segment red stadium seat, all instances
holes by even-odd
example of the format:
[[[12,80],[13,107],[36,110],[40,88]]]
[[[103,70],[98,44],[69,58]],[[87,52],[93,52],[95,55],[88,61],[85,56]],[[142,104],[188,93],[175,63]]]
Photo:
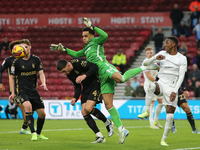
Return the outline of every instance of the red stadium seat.
[[[179,42],[186,42],[187,38],[185,37],[180,37],[178,38]]]
[[[191,36],[187,38],[187,41],[196,41],[196,37],[195,36]]]

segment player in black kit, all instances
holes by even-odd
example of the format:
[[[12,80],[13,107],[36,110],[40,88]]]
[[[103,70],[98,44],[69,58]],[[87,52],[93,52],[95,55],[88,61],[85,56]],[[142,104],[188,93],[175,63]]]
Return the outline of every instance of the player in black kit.
[[[98,69],[97,65],[94,64],[85,60],[85,59],[77,57],[76,57],[67,62],[66,60],[62,59],[57,62],[57,70],[59,71],[68,77],[72,82],[74,86],[75,90],[74,96],[71,100],[71,105],[73,105],[74,106],[81,94],[81,112],[85,120],[88,125],[93,131],[97,136],[96,140],[91,143],[102,143],[106,142],[104,137],[98,128],[94,120],[91,116],[91,114],[93,115],[100,120],[101,120],[105,123],[108,133],[108,137],[112,136],[113,132],[114,132],[112,124],[112,122],[108,120],[100,110],[96,108],[94,108],[95,105],[103,101],[102,100],[100,89],[100,81],[98,77],[97,77],[95,73]],[[82,90],[81,85],[82,83],[83,88]]]
[[[21,45],[25,47],[28,52],[27,56],[21,59],[15,59],[11,67],[10,77],[9,81],[11,90],[11,95],[9,96],[9,100],[13,98],[14,98],[16,94],[19,98],[25,109],[27,121],[33,137],[30,139],[34,141],[38,139],[36,138],[45,139],[49,139],[41,134],[42,129],[44,124],[45,118],[44,106],[43,101],[38,92],[36,88],[37,80],[37,72],[39,73],[40,79],[42,84],[40,85],[46,90],[48,90],[46,84],[42,63],[38,57],[30,53],[31,45],[30,41],[27,39],[23,39],[25,40],[21,40]],[[36,111],[38,115],[37,126],[37,131],[35,131],[34,126],[34,119],[32,113],[32,111]],[[14,80],[16,80],[16,92],[15,94],[15,89],[14,87],[15,83]]]
[[[199,133],[198,129],[196,129],[195,123],[192,112],[191,111],[186,98],[189,98],[189,92],[187,90],[187,85],[186,78],[184,78],[184,80],[181,86],[181,88],[179,88],[178,93],[179,97],[178,98],[178,106],[182,108],[185,112],[187,116],[187,119],[190,124],[192,129],[192,133],[195,134],[200,134],[200,131]],[[172,133],[176,133],[177,131],[176,129],[174,120],[173,119],[173,124],[171,129]]]
[[[14,56],[10,56],[6,58],[5,59],[0,67],[0,91],[4,91],[5,90],[4,86],[2,82],[2,73],[7,69],[9,77],[10,75],[10,69],[14,59],[16,58]],[[23,126],[22,124],[22,128],[20,132],[22,134],[31,134],[31,132],[27,130],[28,124],[27,120],[26,119],[25,110],[23,106],[20,102],[20,101],[17,100],[17,96],[16,98],[15,96],[14,101],[20,109],[21,110],[24,121]],[[9,44],[9,48],[11,52],[13,48],[16,44],[17,45],[21,43],[21,40],[17,40],[12,42]]]

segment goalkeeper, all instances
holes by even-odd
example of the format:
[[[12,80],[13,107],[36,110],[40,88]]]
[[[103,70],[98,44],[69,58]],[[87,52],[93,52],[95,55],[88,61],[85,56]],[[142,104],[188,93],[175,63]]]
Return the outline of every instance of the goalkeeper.
[[[91,21],[87,18],[83,18],[84,22],[85,23],[87,27],[82,30],[84,32],[82,32],[84,47],[83,49],[79,51],[75,51],[67,48],[65,47],[60,43],[58,45],[54,44],[51,44],[50,49],[52,51],[60,50],[64,52],[73,57],[82,57],[86,56],[87,61],[91,62],[97,65],[98,67],[98,75],[100,79],[101,83],[101,92],[104,100],[105,106],[109,113],[114,123],[117,127],[119,131],[120,136],[118,144],[119,143],[124,143],[125,139],[129,134],[129,131],[124,128],[121,122],[119,114],[117,110],[113,105],[113,97],[115,88],[115,84],[116,82],[123,83],[125,82],[132,77],[144,70],[155,70],[160,69],[158,65],[147,66],[143,66],[133,69],[129,70],[124,73],[124,75],[121,75],[117,69],[106,60],[106,56],[104,55],[104,51],[103,44],[106,40],[108,37],[107,33],[91,24]],[[94,37],[95,33],[95,30],[100,36],[98,37]]]

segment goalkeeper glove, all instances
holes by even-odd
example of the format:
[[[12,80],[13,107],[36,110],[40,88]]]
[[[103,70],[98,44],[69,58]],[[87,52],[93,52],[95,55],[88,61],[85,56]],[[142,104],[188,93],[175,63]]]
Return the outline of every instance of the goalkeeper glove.
[[[50,51],[61,51],[66,52],[66,47],[65,47],[60,43],[58,44],[51,44],[50,49]]]
[[[93,25],[92,24],[89,18],[83,17],[82,20],[83,20],[85,25],[93,30],[95,26]]]

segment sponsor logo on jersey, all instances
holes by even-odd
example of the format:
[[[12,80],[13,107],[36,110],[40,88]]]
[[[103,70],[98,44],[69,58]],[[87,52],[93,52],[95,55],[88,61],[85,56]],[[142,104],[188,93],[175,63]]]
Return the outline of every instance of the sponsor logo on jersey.
[[[28,72],[21,72],[21,76],[27,76],[36,74],[36,71],[32,71]]]

